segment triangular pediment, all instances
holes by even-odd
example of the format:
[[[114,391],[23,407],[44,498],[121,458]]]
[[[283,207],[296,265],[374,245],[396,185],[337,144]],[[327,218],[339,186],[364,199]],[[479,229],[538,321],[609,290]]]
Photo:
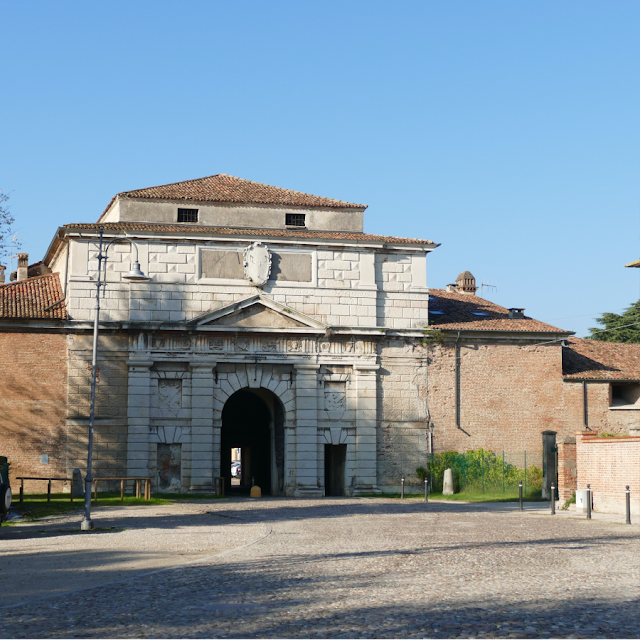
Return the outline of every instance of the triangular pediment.
[[[294,331],[321,333],[326,331],[326,325],[288,306],[282,305],[264,296],[257,295],[196,317],[190,323],[202,329],[223,329]]]

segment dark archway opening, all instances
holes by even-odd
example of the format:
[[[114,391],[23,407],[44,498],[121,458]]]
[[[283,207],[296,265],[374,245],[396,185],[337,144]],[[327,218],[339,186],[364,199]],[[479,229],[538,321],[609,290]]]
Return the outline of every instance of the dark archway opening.
[[[221,474],[225,479],[226,490],[230,493],[249,493],[253,480],[256,485],[260,487],[263,495],[283,495],[284,483],[284,415],[280,402],[274,394],[265,389],[243,389],[233,394],[226,402],[222,414],[221,453]],[[237,448],[241,449],[241,469],[239,485],[231,485],[231,450]]]

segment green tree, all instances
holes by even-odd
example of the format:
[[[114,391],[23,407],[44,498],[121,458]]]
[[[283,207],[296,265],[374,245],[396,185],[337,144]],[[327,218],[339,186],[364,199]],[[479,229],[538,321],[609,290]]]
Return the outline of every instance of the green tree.
[[[640,343],[640,300],[639,300],[626,309],[622,314],[608,313],[604,313],[595,320],[601,326],[597,328],[589,328],[590,334],[588,338],[601,341],[618,342]]]

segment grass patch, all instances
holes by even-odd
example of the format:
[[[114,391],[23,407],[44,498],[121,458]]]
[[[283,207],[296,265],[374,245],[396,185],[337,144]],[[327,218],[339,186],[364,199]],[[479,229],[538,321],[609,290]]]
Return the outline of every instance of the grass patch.
[[[30,519],[36,519],[50,516],[83,511],[84,505],[84,497],[75,497],[71,503],[69,493],[61,493],[51,494],[51,501],[47,503],[47,493],[44,494],[25,494],[23,503],[19,503],[19,496],[15,495],[11,510],[24,517]],[[138,498],[125,494],[123,503],[121,501],[120,492],[98,492],[98,502],[92,501],[92,508],[108,506],[139,506],[166,505],[176,501],[187,500],[212,499],[225,497],[212,494],[161,494],[154,496],[149,500]],[[2,526],[10,526],[12,522],[2,524]]]
[[[444,495],[441,493],[429,493],[429,500],[463,501],[472,502],[519,502],[519,497],[518,493],[508,492],[505,493],[501,492],[462,492],[451,495]],[[400,499],[401,493],[390,493],[376,494],[372,493],[370,494],[363,494],[358,497],[379,497],[396,499]],[[541,491],[528,492],[524,496],[524,500],[529,501],[542,501]],[[405,492],[405,499],[420,499],[424,500],[424,493],[416,494],[412,494]]]

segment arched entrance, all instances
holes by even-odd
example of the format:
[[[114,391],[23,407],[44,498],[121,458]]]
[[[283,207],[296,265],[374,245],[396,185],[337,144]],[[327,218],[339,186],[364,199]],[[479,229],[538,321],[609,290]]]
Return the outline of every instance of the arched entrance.
[[[225,480],[227,491],[249,493],[252,477],[264,495],[284,495],[284,411],[280,401],[275,394],[264,388],[256,389],[242,389],[236,392],[227,399],[222,412],[221,449],[221,473]],[[231,485],[231,450],[238,448],[242,451],[242,468],[239,487]]]

